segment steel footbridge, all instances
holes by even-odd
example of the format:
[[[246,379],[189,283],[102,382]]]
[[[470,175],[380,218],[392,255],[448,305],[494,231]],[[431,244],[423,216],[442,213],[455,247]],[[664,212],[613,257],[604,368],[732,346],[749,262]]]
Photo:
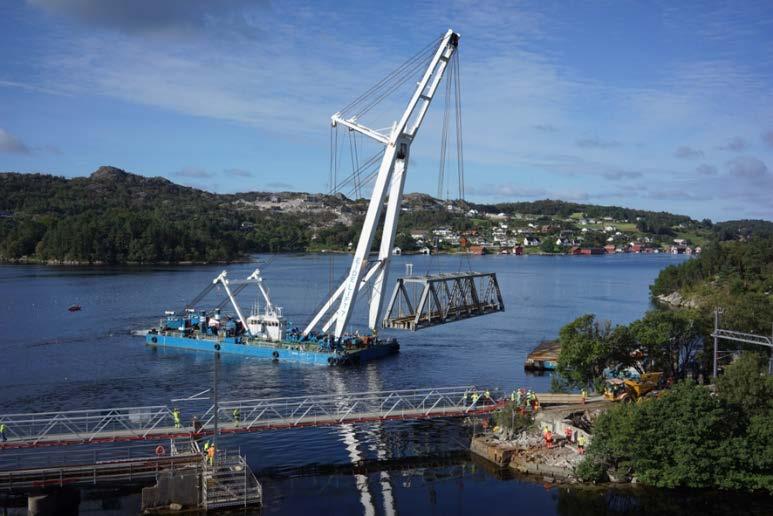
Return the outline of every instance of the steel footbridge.
[[[483,390],[476,390],[471,386],[361,392],[353,393],[223,401],[196,412],[181,413],[179,424],[175,420],[174,409],[167,405],[161,405],[32,413],[0,414],[0,423],[4,424],[6,441],[0,443],[0,449],[13,449],[150,440],[174,439],[188,437],[204,437],[216,433],[223,435],[272,430],[388,421],[459,417],[487,414],[500,407],[503,402],[496,400],[496,394],[486,397]]]

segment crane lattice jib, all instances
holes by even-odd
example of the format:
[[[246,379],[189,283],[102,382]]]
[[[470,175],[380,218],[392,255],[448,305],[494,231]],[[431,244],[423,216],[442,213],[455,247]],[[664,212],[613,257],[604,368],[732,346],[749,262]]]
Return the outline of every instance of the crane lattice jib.
[[[440,40],[399,121],[394,124],[389,134],[383,134],[359,123],[358,113],[347,118],[342,111],[331,116],[333,126],[341,125],[360,133],[382,144],[385,148],[362,229],[349,272],[341,285],[317,313],[304,330],[304,334],[311,332],[338,303],[337,309],[323,325],[325,331],[333,325],[335,337],[340,338],[350,320],[358,294],[368,279],[372,284],[368,323],[371,330],[376,332],[382,307],[389,263],[395,237],[411,146],[425,117],[448,65],[458,46],[460,35],[449,29]],[[384,203],[388,198],[377,262],[368,267],[368,259],[377,227],[381,218]]]

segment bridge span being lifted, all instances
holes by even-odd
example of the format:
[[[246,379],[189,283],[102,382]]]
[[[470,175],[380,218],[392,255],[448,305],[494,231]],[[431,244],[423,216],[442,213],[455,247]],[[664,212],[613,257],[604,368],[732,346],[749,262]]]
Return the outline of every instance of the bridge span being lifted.
[[[207,436],[215,434],[224,435],[271,430],[402,420],[412,420],[471,416],[489,413],[502,406],[494,390],[489,398],[484,395],[486,390],[477,390],[472,386],[430,388],[274,398],[223,401],[197,413],[181,414],[177,423],[173,408],[164,405],[64,411],[56,412],[5,414],[0,415],[0,423],[4,424],[7,441],[0,443],[0,449],[11,449],[169,439]]]

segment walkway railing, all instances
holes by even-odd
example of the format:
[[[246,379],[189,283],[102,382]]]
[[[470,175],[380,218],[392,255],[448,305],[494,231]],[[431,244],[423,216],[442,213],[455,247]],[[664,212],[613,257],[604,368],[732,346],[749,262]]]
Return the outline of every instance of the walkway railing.
[[[225,401],[218,404],[218,428],[221,433],[251,432],[261,430],[404,419],[419,419],[435,417],[453,417],[490,412],[495,408],[496,393],[489,398],[473,395],[474,388],[470,386],[364,392],[354,393]],[[172,411],[168,406],[129,407],[37,413],[0,414],[0,423],[4,423],[7,442],[0,442],[0,448],[23,448],[43,446],[140,440],[148,440],[210,434],[215,430],[215,405],[198,414],[186,414],[186,421],[195,416],[198,422],[195,427],[175,423]]]

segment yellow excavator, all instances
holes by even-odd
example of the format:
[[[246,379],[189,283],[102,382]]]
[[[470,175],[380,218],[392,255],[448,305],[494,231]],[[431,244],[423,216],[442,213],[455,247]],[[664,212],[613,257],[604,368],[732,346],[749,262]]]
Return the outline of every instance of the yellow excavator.
[[[663,374],[662,372],[643,373],[638,380],[624,379],[614,378],[606,380],[604,398],[610,401],[635,402],[649,393],[657,389]]]

